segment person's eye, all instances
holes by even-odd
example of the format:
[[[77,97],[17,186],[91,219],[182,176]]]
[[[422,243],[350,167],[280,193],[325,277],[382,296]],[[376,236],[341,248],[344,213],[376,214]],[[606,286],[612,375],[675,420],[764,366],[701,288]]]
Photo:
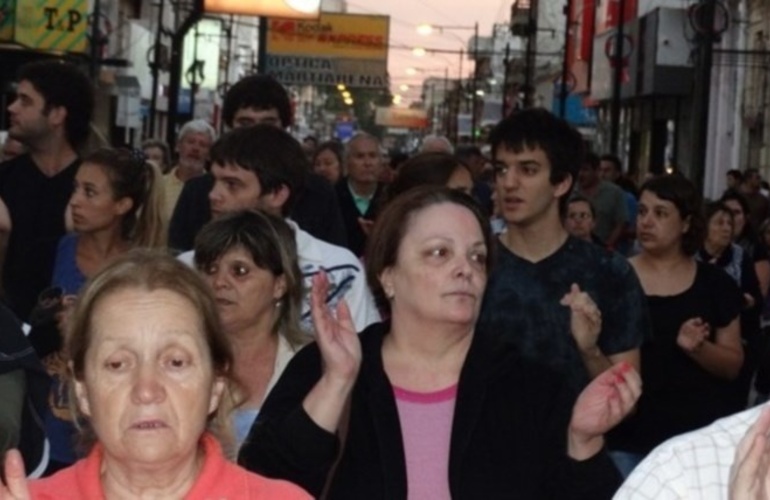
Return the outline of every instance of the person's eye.
[[[493,168],[495,175],[499,176],[504,175],[508,172],[509,168],[506,164],[500,163],[496,163]]]
[[[234,265],[232,269],[233,274],[240,277],[244,276],[248,274],[249,270],[246,266],[240,265]]]
[[[482,252],[481,251],[477,252],[473,252],[471,255],[471,260],[475,263],[484,266],[486,263],[487,256],[486,252]]]
[[[168,361],[168,366],[174,369],[180,369],[184,368],[189,365],[189,361],[185,358],[180,356],[172,356]]]
[[[533,175],[537,173],[537,168],[533,166],[525,165],[521,167],[521,170],[523,174],[529,176]]]
[[[443,247],[439,247],[439,248],[430,249],[428,253],[430,257],[438,258],[442,258],[447,256],[449,254],[449,250],[447,248]]]
[[[108,371],[117,372],[124,371],[128,366],[128,361],[125,359],[109,359],[105,361],[104,366]]]

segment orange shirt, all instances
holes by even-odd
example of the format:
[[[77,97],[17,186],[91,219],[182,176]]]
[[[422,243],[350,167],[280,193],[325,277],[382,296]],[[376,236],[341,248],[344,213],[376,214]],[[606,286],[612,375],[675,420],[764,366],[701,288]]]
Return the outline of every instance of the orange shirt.
[[[274,499],[287,500],[307,500],[313,498],[298,486],[285,481],[269,479],[250,472],[227,460],[224,456],[217,440],[211,434],[205,434],[201,440],[205,455],[204,463],[199,475],[191,489],[185,496],[185,500],[270,500]],[[103,453],[103,447],[98,443],[87,457],[50,477],[28,482],[32,499],[83,500],[101,500],[105,498],[102,489],[100,473]]]

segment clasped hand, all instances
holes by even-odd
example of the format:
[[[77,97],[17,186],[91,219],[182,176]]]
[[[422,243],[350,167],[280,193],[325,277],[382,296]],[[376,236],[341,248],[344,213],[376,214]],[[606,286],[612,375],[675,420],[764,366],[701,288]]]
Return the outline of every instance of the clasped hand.
[[[561,299],[560,304],[569,307],[571,315],[570,320],[570,325],[571,333],[577,344],[578,348],[581,352],[588,352],[596,346],[602,325],[601,312],[596,304],[587,293],[582,291],[578,285],[573,283],[569,292]]]

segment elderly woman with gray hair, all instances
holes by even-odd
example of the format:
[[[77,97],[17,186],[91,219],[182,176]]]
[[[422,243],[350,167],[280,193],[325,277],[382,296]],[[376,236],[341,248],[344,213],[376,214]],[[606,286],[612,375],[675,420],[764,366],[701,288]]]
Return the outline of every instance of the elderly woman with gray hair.
[[[9,452],[5,465],[5,485],[0,484],[0,499],[57,498],[87,499],[108,498],[151,498],[308,499],[309,495],[291,483],[272,480],[245,471],[226,459],[220,439],[227,445],[227,424],[232,401],[233,352],[219,324],[217,307],[207,285],[194,271],[167,255],[149,251],[132,251],[112,263],[94,278],[80,296],[67,337],[73,398],[83,426],[84,445],[90,449],[86,458],[48,478],[27,483],[19,452]]]

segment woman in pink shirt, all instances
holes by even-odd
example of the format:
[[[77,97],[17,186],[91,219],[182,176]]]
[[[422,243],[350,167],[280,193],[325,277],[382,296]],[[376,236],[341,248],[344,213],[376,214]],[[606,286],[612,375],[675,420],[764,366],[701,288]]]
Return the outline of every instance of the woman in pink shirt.
[[[46,479],[26,482],[19,452],[10,452],[5,465],[6,486],[0,486],[0,499],[95,499],[112,498],[260,499],[306,499],[310,496],[292,483],[267,479],[235,466],[226,459],[219,441],[231,447],[227,423],[233,405],[232,378],[233,356],[229,342],[220,327],[216,305],[206,284],[188,267],[169,256],[145,250],[135,250],[123,255],[94,277],[81,294],[72,317],[66,342],[70,360],[72,400],[82,428],[82,445],[90,451],[84,459]]]
[[[313,494],[329,499],[406,500],[523,499],[609,499],[619,484],[619,476],[604,451],[604,434],[628,414],[641,392],[639,375],[627,364],[614,366],[591,382],[577,398],[564,377],[526,360],[511,346],[475,327],[491,263],[492,239],[487,219],[470,196],[447,188],[426,186],[415,188],[390,201],[378,218],[369,239],[366,263],[369,284],[390,315],[390,322],[375,324],[357,335],[344,302],[331,312],[324,302],[326,284],[322,275],[316,276],[312,292],[312,308],[317,340],[295,356],[266,400],[239,456],[240,463],[261,474],[294,482]],[[577,286],[562,302],[572,310],[572,329],[597,329],[601,323],[597,307]]]

